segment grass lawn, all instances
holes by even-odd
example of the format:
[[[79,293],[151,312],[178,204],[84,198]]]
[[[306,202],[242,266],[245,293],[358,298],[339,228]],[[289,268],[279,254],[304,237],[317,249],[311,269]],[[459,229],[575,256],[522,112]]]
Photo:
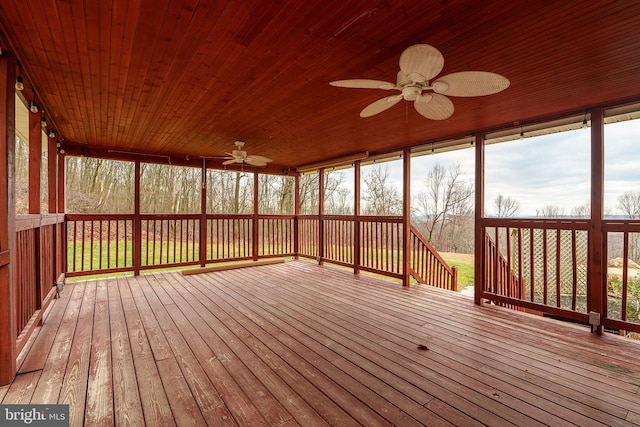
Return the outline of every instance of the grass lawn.
[[[474,285],[474,254],[465,254],[442,252],[440,254],[445,261],[451,266],[456,266],[458,269],[458,289],[460,290],[466,286]]]

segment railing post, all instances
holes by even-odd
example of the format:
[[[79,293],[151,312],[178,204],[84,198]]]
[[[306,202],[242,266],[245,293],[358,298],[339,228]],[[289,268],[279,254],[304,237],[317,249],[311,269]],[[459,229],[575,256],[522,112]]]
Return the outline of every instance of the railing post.
[[[325,179],[324,168],[318,169],[318,181],[319,185],[318,200],[318,213],[319,221],[318,228],[319,232],[318,241],[318,264],[321,265],[323,264],[325,255],[324,250],[324,231],[325,227],[324,218],[324,206],[325,184]]]
[[[199,248],[200,266],[205,268],[207,259],[207,220],[206,213],[207,204],[206,206],[207,190],[207,178],[206,159],[202,158],[201,186],[201,212],[200,219],[199,242]]]
[[[455,292],[459,291],[458,290],[457,285],[458,271],[458,267],[456,266],[452,266],[452,275],[451,290]]]
[[[140,191],[141,169],[140,161],[136,159],[134,169],[134,201],[133,238],[133,263],[134,275],[139,275],[141,270],[142,244],[142,230],[140,210]]]
[[[410,242],[411,213],[410,204],[410,189],[411,171],[410,167],[411,163],[411,150],[407,147],[403,152],[403,221],[402,225],[403,233],[402,243],[403,241],[402,252],[403,268],[402,272],[403,276],[403,286],[409,286],[410,282],[410,253],[411,249]]]
[[[483,285],[484,271],[484,258],[485,233],[482,224],[482,220],[484,212],[484,135],[476,135],[475,140],[476,149],[475,154],[475,210],[474,233],[474,300],[475,304],[480,304]]]
[[[300,205],[299,207],[300,199],[300,177],[298,173],[294,178],[294,227],[293,234],[294,242],[293,240],[294,248],[294,259],[299,259],[299,221]]]
[[[361,258],[360,216],[361,212],[361,161],[357,160],[354,164],[354,274],[360,274]]]
[[[254,194],[253,198],[254,203],[253,216],[253,243],[252,247],[253,253],[253,260],[256,261],[258,260],[259,250],[259,190],[259,176],[256,171],[254,174]]]
[[[16,328],[16,286],[14,272],[16,258],[15,249],[16,242],[15,223],[15,94],[14,84],[16,76],[15,71],[16,63],[12,55],[3,53],[0,57],[0,331],[0,386],[8,384],[12,381],[16,373],[16,359],[17,355],[16,342],[17,333]]]
[[[607,316],[606,303],[606,294],[607,288],[605,284],[606,270],[604,256],[602,223],[604,206],[604,116],[602,108],[596,108],[590,112],[591,120],[591,217],[588,242],[589,246],[589,276],[587,292],[588,305],[587,310],[599,314],[600,319],[599,324],[591,326],[591,331],[599,334],[603,334],[603,319]]]

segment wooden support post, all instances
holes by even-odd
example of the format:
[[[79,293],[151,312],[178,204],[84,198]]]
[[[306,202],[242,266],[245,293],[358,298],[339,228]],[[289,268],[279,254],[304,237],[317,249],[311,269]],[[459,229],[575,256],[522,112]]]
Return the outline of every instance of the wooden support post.
[[[324,220],[324,209],[325,187],[325,177],[324,168],[318,170],[318,182],[319,186],[318,201],[318,206],[319,224],[318,228],[319,232],[318,239],[318,264],[322,265],[324,261],[324,231],[325,227]]]
[[[28,156],[29,160],[28,173],[28,180],[29,184],[28,193],[28,214],[40,214],[41,210],[40,206],[41,200],[41,178],[42,156],[42,129],[39,114],[29,111],[28,115],[29,119],[29,143]]]
[[[299,259],[299,225],[300,203],[300,176],[295,174],[294,183],[294,229],[293,234],[294,242],[294,259]]]
[[[254,205],[253,214],[253,243],[252,247],[253,253],[253,260],[257,262],[259,255],[259,176],[257,172],[254,175],[254,190],[253,201]]]
[[[206,159],[202,159],[201,186],[201,195],[200,199],[201,209],[200,221],[199,242],[199,248],[200,266],[205,268],[207,259],[207,219],[206,215],[207,203],[207,178]]]
[[[50,214],[58,212],[57,197],[57,180],[58,176],[57,171],[57,154],[56,139],[49,137],[47,144],[47,170],[48,180],[47,178],[48,198],[47,203],[48,207],[48,211]]]
[[[411,164],[411,150],[407,147],[403,152],[403,218],[402,227],[403,231],[402,264],[403,286],[408,287],[410,283],[410,266],[411,250],[410,241],[411,213],[410,199]]]
[[[65,160],[65,155],[58,152],[57,161],[57,212],[62,214],[66,213],[66,201],[65,194],[66,182],[65,167],[66,169]],[[61,273],[66,273],[68,264],[67,238],[68,238],[66,221],[64,221],[58,225],[60,228],[59,232],[61,237],[59,245],[60,255],[60,266],[59,271],[56,272],[58,277]]]
[[[12,381],[16,373],[16,359],[17,355],[16,340],[17,336],[16,323],[16,284],[13,272],[16,258],[15,251],[15,167],[15,95],[14,90],[16,62],[14,58],[8,54],[2,54],[0,58],[0,332],[0,386],[8,384]]]
[[[359,160],[354,162],[354,274],[360,274],[361,258],[360,223],[361,207],[361,161]]]
[[[28,213],[35,215],[41,214],[41,180],[42,158],[42,128],[39,114],[29,111],[28,114],[29,128],[28,161]],[[41,308],[42,300],[42,291],[43,281],[41,275],[42,248],[41,247],[41,227],[36,227],[34,231],[34,253],[35,275],[34,279],[36,308]]]
[[[139,275],[141,270],[142,250],[142,228],[140,210],[140,192],[141,170],[140,161],[135,161],[134,168],[134,208],[133,231],[133,263],[134,275]]]
[[[484,155],[484,135],[476,135],[475,140],[476,149],[475,154],[475,209],[474,232],[474,300],[475,304],[481,304],[481,295],[483,286],[484,274],[484,252],[485,232],[482,226],[482,220],[484,213],[484,164],[485,160]]]
[[[589,277],[587,291],[587,312],[595,312],[600,314],[600,324],[591,328],[592,332],[599,334],[603,333],[602,319],[606,316],[606,270],[604,257],[602,222],[604,214],[604,114],[601,108],[590,111],[591,119],[591,217],[588,242],[589,242]]]

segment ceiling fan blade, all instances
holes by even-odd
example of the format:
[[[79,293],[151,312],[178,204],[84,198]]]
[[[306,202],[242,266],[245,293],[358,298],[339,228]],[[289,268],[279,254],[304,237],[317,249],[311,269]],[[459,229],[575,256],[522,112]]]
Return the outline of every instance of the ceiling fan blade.
[[[510,85],[510,81],[503,76],[492,72],[474,71],[467,71],[449,74],[439,78],[432,83],[433,90],[438,93],[450,96],[467,97],[491,95],[506,89]]]
[[[433,94],[424,94],[417,98],[414,104],[416,111],[423,116],[432,120],[444,120],[450,118],[454,111],[454,105],[446,96],[435,93]]]
[[[444,58],[440,51],[428,44],[417,44],[406,48],[401,55],[399,61],[400,68],[408,78],[415,82],[422,82],[430,80],[441,72],[444,64]]]
[[[254,158],[257,157],[261,157],[259,156],[250,156],[243,160],[248,164],[254,166],[266,166],[267,164],[267,162],[259,159]]]
[[[392,107],[402,100],[403,98],[402,94],[382,98],[370,104],[361,111],[360,116],[364,118],[372,116],[384,111]]]
[[[246,160],[248,164],[249,162],[249,160],[254,161],[266,163],[271,162],[273,160],[267,157],[256,155],[250,155],[245,158],[245,162]]]
[[[235,163],[241,163],[241,161],[238,161],[234,159],[229,159],[231,160],[227,160],[222,163],[222,165],[229,165]]]
[[[330,85],[338,87],[351,88],[378,89],[382,89],[387,90],[396,88],[395,84],[384,81],[377,80],[359,79],[352,79],[350,80],[344,80],[334,81],[330,82]]]

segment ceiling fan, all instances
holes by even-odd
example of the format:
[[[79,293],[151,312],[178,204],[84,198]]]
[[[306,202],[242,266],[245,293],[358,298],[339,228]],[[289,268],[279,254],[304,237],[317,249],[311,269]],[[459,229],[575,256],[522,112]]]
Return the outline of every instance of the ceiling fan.
[[[242,149],[246,143],[242,141],[235,141],[234,143],[236,147],[231,153],[225,153],[229,157],[225,157],[226,160],[221,164],[225,165],[229,165],[235,163],[245,163],[254,166],[265,166],[273,160],[264,156],[252,155],[248,155],[247,152]]]
[[[400,94],[385,97],[366,106],[360,113],[360,117],[369,117],[382,112],[394,106],[402,100],[413,101],[417,112],[428,119],[437,120],[443,120],[448,118],[454,113],[454,106],[447,96],[469,97],[490,95],[502,91],[510,85],[510,81],[503,76],[495,73],[479,71],[467,71],[452,73],[430,81],[441,72],[444,64],[444,58],[440,51],[428,44],[416,44],[405,49],[401,55],[399,61],[400,70],[397,75],[397,80],[396,84],[378,80],[359,79],[341,80],[330,82],[332,86],[350,88],[394,90],[400,90]]]

